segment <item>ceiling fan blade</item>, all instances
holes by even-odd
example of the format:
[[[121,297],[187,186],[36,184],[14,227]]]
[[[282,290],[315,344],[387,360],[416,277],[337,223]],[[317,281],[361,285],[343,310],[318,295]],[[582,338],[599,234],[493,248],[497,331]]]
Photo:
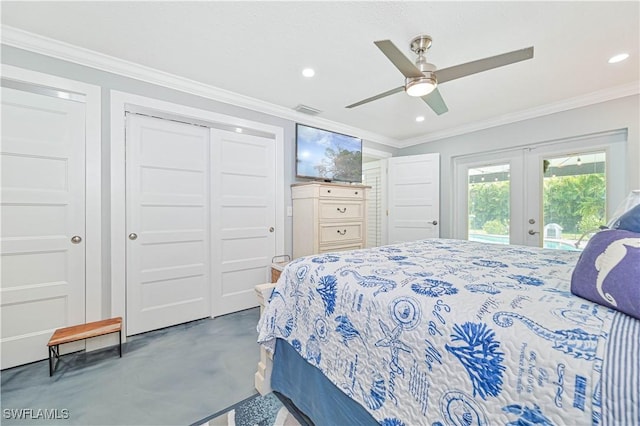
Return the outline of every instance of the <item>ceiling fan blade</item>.
[[[439,70],[435,72],[439,84],[452,80],[489,70],[532,58],[535,49],[532,46],[527,48],[518,50],[478,60]]]
[[[374,96],[363,100],[353,104],[346,106],[346,108],[351,108],[356,107],[369,102],[397,93],[404,91],[404,86],[400,86],[400,87],[395,88],[380,94]]]
[[[374,41],[374,43],[382,52],[396,67],[404,76],[408,78],[423,77],[423,73],[389,40]]]
[[[445,103],[437,87],[432,92],[427,95],[422,97],[422,98],[437,115],[440,115],[447,112],[448,108]]]

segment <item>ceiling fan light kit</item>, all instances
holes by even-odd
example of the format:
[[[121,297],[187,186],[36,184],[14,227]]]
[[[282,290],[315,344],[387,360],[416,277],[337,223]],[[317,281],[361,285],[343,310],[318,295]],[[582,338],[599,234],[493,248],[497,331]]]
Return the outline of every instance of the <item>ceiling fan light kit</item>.
[[[432,92],[436,87],[437,83],[435,79],[428,76],[420,78],[411,78],[406,80],[405,89],[406,93],[410,96],[415,97],[420,97],[425,96]]]
[[[406,77],[404,85],[347,106],[345,108],[352,108],[403,91],[413,97],[420,97],[436,114],[440,115],[449,111],[440,93],[437,89],[438,81],[442,83],[481,72],[533,58],[533,47],[517,50],[439,70],[432,64],[427,62],[425,54],[432,44],[432,38],[427,35],[420,35],[411,39],[410,48],[418,56],[414,64],[389,40],[374,41],[374,43],[391,62]]]

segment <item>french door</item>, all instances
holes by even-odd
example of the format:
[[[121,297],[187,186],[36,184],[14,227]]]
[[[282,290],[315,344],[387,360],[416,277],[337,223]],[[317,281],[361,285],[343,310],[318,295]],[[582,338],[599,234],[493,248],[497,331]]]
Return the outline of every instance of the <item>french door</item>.
[[[502,244],[518,244],[568,250],[581,250],[591,235],[607,222],[608,215],[626,193],[624,174],[624,158],[626,134],[622,132],[611,132],[547,144],[493,153],[462,157],[455,159],[455,225],[454,234],[455,238]]]

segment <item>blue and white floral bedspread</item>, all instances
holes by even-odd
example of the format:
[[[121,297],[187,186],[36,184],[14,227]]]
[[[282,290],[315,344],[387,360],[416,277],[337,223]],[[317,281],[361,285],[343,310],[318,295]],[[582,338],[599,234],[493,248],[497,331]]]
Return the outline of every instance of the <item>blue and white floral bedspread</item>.
[[[490,245],[465,241],[437,239],[399,244],[371,249],[312,256],[294,260],[284,270],[258,327],[260,342],[273,346],[277,337],[286,340],[310,363],[318,368],[340,389],[363,406],[383,425],[479,425],[484,424],[533,425],[600,424],[602,413],[601,373],[612,321],[619,313],[577,297],[569,293],[571,272],[580,253],[513,246]]]

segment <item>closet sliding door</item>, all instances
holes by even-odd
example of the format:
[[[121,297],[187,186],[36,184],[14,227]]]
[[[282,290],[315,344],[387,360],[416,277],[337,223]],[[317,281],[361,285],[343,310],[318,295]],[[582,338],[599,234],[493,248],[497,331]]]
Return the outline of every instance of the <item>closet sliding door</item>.
[[[127,335],[135,334],[210,316],[210,243],[209,152],[209,128],[128,113],[126,141],[127,277]]]
[[[276,254],[276,219],[275,215],[276,181],[276,160],[274,139],[264,137],[216,129],[211,129],[211,154],[212,176],[211,194],[212,204],[212,247],[214,296],[213,301],[213,311],[215,316],[257,306],[254,288],[256,284],[268,282],[271,260]]]

